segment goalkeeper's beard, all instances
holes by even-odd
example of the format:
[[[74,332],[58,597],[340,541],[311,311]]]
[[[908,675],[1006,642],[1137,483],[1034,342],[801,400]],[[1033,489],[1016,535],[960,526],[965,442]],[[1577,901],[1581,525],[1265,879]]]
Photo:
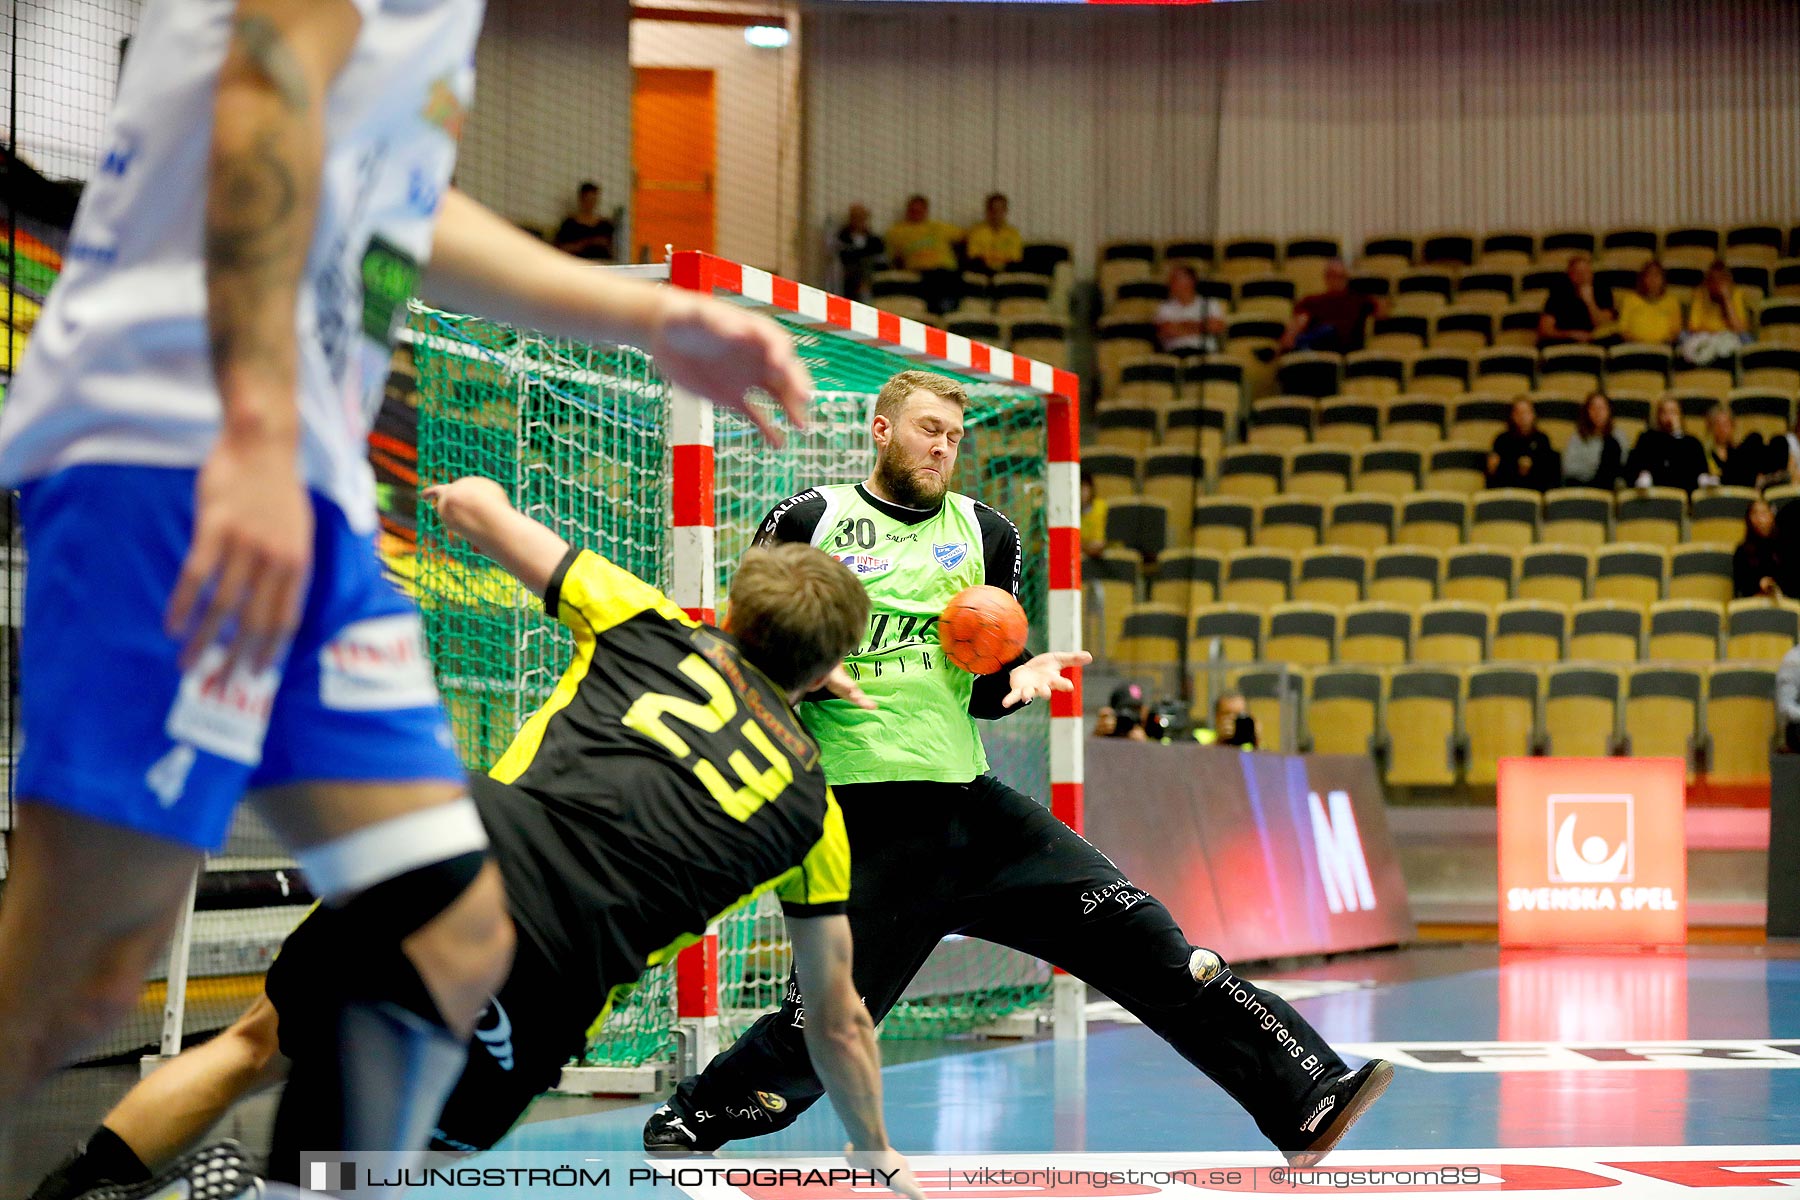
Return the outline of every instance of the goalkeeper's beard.
[[[879,456],[875,468],[875,479],[882,491],[896,503],[905,507],[924,509],[935,508],[940,504],[948,486],[947,476],[922,470],[926,463],[904,463],[898,454],[890,451]]]

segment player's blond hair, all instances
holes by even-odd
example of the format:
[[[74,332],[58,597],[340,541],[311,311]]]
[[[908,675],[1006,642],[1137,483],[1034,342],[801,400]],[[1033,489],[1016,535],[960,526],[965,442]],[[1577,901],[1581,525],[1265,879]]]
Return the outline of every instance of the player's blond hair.
[[[936,373],[920,370],[905,370],[894,375],[883,385],[877,397],[874,414],[892,421],[898,417],[914,391],[923,390],[955,404],[960,408],[966,408],[969,397],[963,385],[955,379]]]
[[[787,543],[765,548],[752,548],[742,558],[729,590],[728,627],[749,660],[782,689],[791,689],[811,684],[837,665],[861,640],[869,622],[870,602],[865,587],[845,565],[810,545]]]

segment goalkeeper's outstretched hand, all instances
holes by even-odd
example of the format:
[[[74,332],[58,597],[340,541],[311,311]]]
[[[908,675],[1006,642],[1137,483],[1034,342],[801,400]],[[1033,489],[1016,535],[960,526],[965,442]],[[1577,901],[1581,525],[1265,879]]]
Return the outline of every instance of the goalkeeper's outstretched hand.
[[[848,701],[863,709],[873,711],[879,708],[877,703],[865,693],[851,676],[845,666],[840,662],[825,679],[823,688],[836,698]]]
[[[896,1150],[890,1147],[877,1151],[858,1151],[852,1143],[845,1146],[845,1159],[853,1169],[880,1171],[893,1192],[914,1200],[926,1200],[925,1194],[905,1158]]]
[[[1075,684],[1060,673],[1066,668],[1084,665],[1092,661],[1092,655],[1084,651],[1070,652],[1051,652],[1039,655],[1014,669],[1009,676],[1010,690],[1002,701],[1003,707],[1010,708],[1015,705],[1050,696],[1054,692],[1072,692]]]
[[[751,389],[760,389],[773,398],[795,429],[804,429],[811,388],[810,374],[794,355],[790,340],[775,322],[713,299],[673,289],[662,289],[648,347],[659,370],[672,382],[748,419],[772,446],[780,447],[785,439],[763,411],[747,397]]]

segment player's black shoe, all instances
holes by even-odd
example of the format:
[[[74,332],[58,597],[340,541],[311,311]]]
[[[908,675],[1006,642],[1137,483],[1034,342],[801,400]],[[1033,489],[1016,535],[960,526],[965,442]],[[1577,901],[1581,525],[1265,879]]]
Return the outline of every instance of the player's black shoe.
[[[1315,1166],[1336,1146],[1351,1126],[1385,1091],[1393,1079],[1393,1066],[1385,1060],[1373,1059],[1357,1070],[1343,1076],[1317,1103],[1300,1125],[1296,1148],[1281,1147],[1290,1165],[1303,1168]]]
[[[235,1141],[226,1140],[197,1149],[178,1159],[147,1182],[105,1186],[85,1193],[81,1200],[145,1200],[151,1196],[159,1200],[233,1200],[247,1196],[259,1200],[264,1194],[263,1184],[253,1171],[241,1148]]]
[[[672,1096],[669,1101],[659,1106],[648,1119],[643,1131],[643,1145],[647,1152],[670,1155],[704,1153],[717,1149],[720,1143],[704,1144],[695,1129],[691,1116],[677,1107],[678,1099]]]

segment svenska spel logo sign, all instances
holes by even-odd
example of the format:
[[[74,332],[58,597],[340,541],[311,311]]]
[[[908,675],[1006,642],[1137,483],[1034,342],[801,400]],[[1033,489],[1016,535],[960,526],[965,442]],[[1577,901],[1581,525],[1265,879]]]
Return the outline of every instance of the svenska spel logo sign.
[[[1560,794],[1547,796],[1550,844],[1548,879],[1558,883],[1619,883],[1632,881],[1633,831],[1633,796],[1629,794]]]
[[[1686,938],[1685,762],[1675,758],[1520,758],[1501,761],[1498,791],[1500,892],[1499,929],[1502,946],[1682,944]]]

